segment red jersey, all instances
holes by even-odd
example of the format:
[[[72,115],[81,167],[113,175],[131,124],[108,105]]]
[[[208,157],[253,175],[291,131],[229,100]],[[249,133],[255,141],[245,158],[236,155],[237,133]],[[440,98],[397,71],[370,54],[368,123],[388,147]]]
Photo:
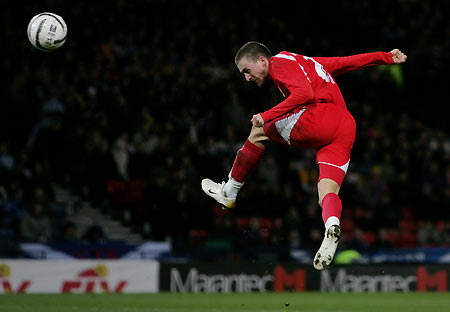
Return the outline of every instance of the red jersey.
[[[393,64],[392,54],[383,52],[368,53],[344,57],[309,57],[293,53],[283,51],[269,59],[269,76],[277,86],[285,98],[285,100],[269,110],[260,114],[265,123],[288,113],[296,112],[306,105],[313,103],[332,103],[344,107],[346,107],[343,97],[333,77],[347,72],[371,66]]]

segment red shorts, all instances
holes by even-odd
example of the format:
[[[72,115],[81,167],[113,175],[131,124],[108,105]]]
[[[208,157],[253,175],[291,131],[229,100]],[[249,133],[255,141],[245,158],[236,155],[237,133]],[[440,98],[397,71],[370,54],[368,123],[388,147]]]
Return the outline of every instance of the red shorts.
[[[320,170],[319,181],[324,178],[329,178],[341,185],[348,168],[351,152],[355,138],[356,126],[354,119],[350,113],[346,108],[330,103],[320,103],[307,105],[295,112],[278,118],[264,125],[264,131],[271,141],[287,144],[294,147],[312,148],[316,148],[316,158]]]

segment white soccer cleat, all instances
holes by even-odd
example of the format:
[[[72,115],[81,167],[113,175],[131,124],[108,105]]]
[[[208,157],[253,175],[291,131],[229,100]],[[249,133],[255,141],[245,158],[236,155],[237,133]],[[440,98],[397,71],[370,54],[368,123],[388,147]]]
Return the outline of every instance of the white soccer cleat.
[[[203,190],[206,194],[214,199],[224,207],[222,208],[230,209],[234,208],[236,199],[234,198],[229,198],[225,196],[223,190],[225,183],[225,182],[220,183],[216,183],[209,179],[203,179],[201,183],[202,190]]]
[[[314,258],[313,264],[315,269],[322,270],[328,268],[333,259],[335,253],[341,236],[341,229],[339,225],[333,225],[325,232],[325,236],[321,245]]]

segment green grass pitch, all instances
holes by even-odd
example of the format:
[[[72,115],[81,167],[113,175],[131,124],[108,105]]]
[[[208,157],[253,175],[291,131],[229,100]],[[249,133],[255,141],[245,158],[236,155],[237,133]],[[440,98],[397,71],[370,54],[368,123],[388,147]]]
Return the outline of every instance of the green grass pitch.
[[[439,312],[450,311],[450,293],[377,293],[373,294],[363,293],[308,293],[274,293],[258,294],[254,293],[244,294],[172,294],[168,293],[150,294],[94,294],[22,295],[13,294],[5,295],[0,295],[0,312],[17,312],[21,311],[32,312],[120,312],[189,312],[226,312],[230,311],[287,312],[301,311],[314,312],[328,311],[339,312]]]

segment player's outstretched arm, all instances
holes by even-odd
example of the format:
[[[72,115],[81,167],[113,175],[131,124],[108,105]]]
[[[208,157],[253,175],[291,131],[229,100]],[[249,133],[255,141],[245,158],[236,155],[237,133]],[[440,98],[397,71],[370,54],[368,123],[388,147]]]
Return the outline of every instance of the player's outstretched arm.
[[[389,52],[378,52],[359,54],[350,56],[342,57],[314,57],[315,60],[321,64],[322,64],[326,71],[328,71],[331,75],[336,76],[352,71],[361,69],[373,66],[382,65],[386,65],[402,63],[406,60],[406,55],[399,50],[395,49]]]
[[[394,61],[395,65],[396,64],[404,63],[406,61],[407,57],[407,56],[398,49],[395,49],[391,51],[392,57]]]

